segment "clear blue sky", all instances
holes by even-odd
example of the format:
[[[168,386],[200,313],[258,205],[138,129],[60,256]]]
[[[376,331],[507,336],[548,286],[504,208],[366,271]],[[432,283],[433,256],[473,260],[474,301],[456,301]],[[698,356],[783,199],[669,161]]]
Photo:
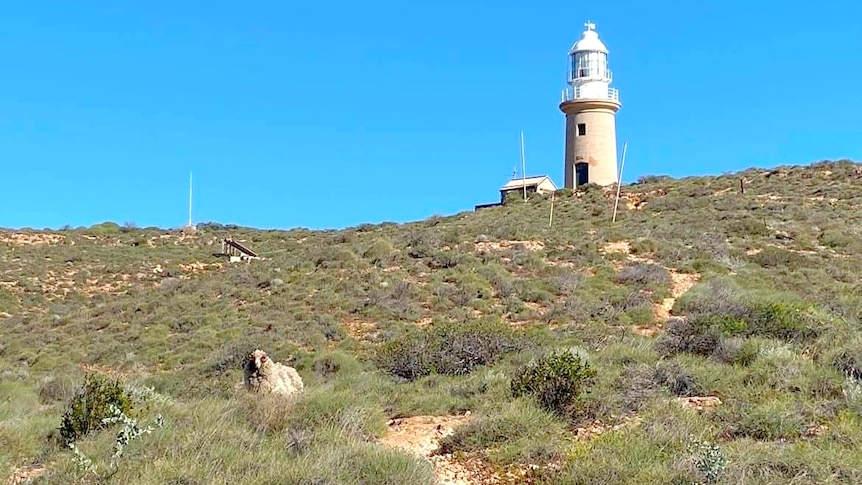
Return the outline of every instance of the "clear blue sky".
[[[680,1],[393,1],[252,2],[151,0],[144,2],[13,2],[3,6],[0,30],[0,227],[51,227],[89,225],[105,221],[173,227],[186,223],[188,171],[195,179],[195,222],[213,221],[265,228],[338,228],[368,222],[403,222],[462,211],[498,199],[498,190],[519,163],[519,130],[525,131],[527,173],[548,174],[562,186],[564,118],[557,105],[565,82],[568,49],[591,19],[610,51],[609,61],[624,104],[617,117],[618,143],[628,142],[624,183],[646,174],[695,175],[843,158],[862,160],[862,6],[861,0],[684,2]]]

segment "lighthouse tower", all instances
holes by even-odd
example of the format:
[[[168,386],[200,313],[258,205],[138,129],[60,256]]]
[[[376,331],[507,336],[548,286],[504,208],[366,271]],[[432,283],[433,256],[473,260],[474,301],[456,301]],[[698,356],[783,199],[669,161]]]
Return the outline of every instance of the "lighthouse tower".
[[[609,185],[617,182],[617,161],[615,115],[621,106],[618,90],[610,87],[612,75],[608,67],[608,50],[599,38],[593,23],[587,22],[585,31],[569,51],[568,87],[563,92],[560,107],[566,117],[565,156],[565,188],[574,188],[589,183]]]

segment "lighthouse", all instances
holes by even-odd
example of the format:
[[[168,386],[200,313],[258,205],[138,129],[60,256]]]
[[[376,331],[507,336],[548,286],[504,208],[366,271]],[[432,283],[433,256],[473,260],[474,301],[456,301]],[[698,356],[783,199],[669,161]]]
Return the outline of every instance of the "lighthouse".
[[[559,107],[566,117],[564,171],[566,188],[574,188],[590,183],[601,185],[610,185],[618,182],[615,117],[621,105],[618,90],[611,87],[612,74],[608,66],[608,50],[597,34],[595,24],[587,21],[585,31],[569,51],[568,86],[562,93],[562,101]]]

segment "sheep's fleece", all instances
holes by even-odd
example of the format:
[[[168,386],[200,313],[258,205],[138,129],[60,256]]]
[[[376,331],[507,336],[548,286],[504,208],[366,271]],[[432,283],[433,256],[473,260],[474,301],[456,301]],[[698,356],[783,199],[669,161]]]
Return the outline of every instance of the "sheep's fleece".
[[[249,354],[244,366],[244,379],[245,387],[252,392],[272,393],[288,396],[303,391],[303,383],[301,377],[295,369],[281,363],[272,361],[263,350],[256,349]]]

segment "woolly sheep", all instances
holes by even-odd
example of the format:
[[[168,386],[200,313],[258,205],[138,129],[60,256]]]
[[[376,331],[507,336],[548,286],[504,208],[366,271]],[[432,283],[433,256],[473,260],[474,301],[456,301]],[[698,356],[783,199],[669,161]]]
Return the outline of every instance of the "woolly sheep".
[[[248,355],[244,367],[244,383],[246,388],[252,392],[272,393],[287,396],[303,391],[303,381],[295,369],[281,363],[272,361],[263,350],[256,349]]]

